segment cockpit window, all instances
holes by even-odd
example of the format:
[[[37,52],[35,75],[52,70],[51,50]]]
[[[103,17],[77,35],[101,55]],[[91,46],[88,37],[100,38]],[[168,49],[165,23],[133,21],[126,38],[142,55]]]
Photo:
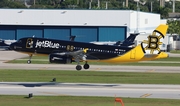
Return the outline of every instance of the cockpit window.
[[[22,41],[20,40],[18,40],[18,43],[22,43]]]

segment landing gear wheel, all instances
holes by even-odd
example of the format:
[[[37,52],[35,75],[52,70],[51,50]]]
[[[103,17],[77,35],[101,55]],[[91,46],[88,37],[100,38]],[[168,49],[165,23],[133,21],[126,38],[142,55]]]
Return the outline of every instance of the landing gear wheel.
[[[76,71],[77,69],[78,71],[82,69],[82,66],[81,65],[77,65],[76,67]]]
[[[31,60],[28,60],[27,63],[30,64],[31,64]]]
[[[87,64],[84,64],[83,68],[84,66],[84,69],[89,69],[90,65],[89,67],[89,64],[85,63]]]
[[[31,63],[32,54],[29,55],[29,60],[27,62],[28,64],[32,64]]]
[[[53,57],[50,53],[49,58],[49,62],[52,63],[53,63]]]

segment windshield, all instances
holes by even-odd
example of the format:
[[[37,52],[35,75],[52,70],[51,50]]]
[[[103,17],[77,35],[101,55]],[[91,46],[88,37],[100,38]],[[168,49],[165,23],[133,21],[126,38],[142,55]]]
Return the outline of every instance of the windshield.
[[[18,40],[18,43],[22,43],[22,40]]]

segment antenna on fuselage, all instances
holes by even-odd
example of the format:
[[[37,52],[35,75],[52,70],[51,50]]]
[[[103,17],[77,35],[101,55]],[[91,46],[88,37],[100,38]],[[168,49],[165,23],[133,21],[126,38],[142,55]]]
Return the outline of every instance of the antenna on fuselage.
[[[70,36],[69,40],[72,41],[74,41],[76,37],[75,35],[70,35]]]

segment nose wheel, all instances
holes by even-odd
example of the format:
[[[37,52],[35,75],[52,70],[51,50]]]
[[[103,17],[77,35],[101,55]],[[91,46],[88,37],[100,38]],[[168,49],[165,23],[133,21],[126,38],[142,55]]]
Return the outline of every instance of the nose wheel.
[[[32,54],[29,55],[29,60],[26,61],[28,62],[26,63],[31,64],[31,62]]]
[[[31,64],[31,60],[27,60],[27,63],[30,64]]]

